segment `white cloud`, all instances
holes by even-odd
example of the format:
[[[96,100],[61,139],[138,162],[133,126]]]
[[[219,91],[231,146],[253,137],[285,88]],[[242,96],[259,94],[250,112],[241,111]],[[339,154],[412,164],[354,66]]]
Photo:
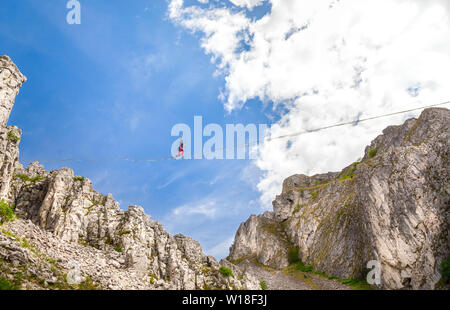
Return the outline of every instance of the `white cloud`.
[[[172,215],[176,218],[182,218],[186,216],[196,215],[200,215],[209,218],[214,218],[218,212],[218,208],[215,202],[216,201],[211,201],[207,202],[198,204],[190,204],[181,206],[177,208],[172,211]]]
[[[263,2],[263,0],[230,0],[234,5],[242,7],[246,7],[251,10],[254,7],[261,5]]]
[[[231,246],[234,240],[234,236],[231,236],[213,247],[204,251],[207,255],[209,255],[213,256],[219,260],[228,256],[229,254],[229,249]]]
[[[270,0],[272,11],[258,20],[248,17],[244,9],[220,7],[206,9],[195,6],[185,6],[183,0],[172,0],[169,6],[169,16],[175,22],[190,30],[202,33],[200,45],[217,65],[218,72],[224,75],[226,84],[222,96],[226,110],[231,111],[241,108],[249,99],[258,98],[264,102],[271,101],[276,105],[283,104],[289,109],[270,130],[272,136],[290,133],[363,117],[446,101],[450,96],[450,6],[449,0],[403,0],[381,1],[364,0],[330,1]],[[398,116],[360,124],[356,127],[345,127],[292,138],[289,144],[284,140],[271,141],[262,148],[260,158],[254,163],[265,173],[258,184],[263,204],[266,208],[281,189],[281,183],[284,178],[295,173],[310,174],[340,169],[361,156],[364,148],[386,126],[403,122],[406,116]],[[235,4],[255,3],[260,1],[236,1]]]

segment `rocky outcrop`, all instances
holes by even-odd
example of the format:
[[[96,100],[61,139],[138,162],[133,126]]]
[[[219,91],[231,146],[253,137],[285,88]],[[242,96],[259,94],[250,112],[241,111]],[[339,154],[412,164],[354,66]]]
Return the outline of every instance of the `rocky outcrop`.
[[[26,77],[21,73],[17,67],[11,60],[8,56],[0,56],[0,127],[6,126],[11,111],[14,104],[15,97],[19,92],[21,85],[26,81]]]
[[[200,244],[189,237],[181,235],[172,236],[165,230],[160,222],[152,220],[150,216],[146,215],[142,207],[132,206],[126,211],[120,209],[119,204],[115,202],[112,195],[103,195],[94,190],[89,179],[74,176],[73,170],[65,168],[47,173],[37,162],[24,169],[16,171],[16,177],[13,181],[15,212],[20,219],[28,219],[42,230],[50,232],[62,242],[76,243],[93,247],[106,253],[115,254],[125,267],[132,269],[138,278],[147,279],[148,284],[153,279],[157,286],[167,289],[200,289],[204,287],[219,288],[228,288],[232,285],[238,287],[256,287],[257,281],[244,283],[235,279],[222,277],[218,271],[219,265],[214,258],[203,254]],[[123,288],[114,286],[110,288]]]
[[[6,198],[9,192],[12,176],[15,169],[20,166],[18,160],[19,150],[18,145],[21,138],[21,131],[16,126],[6,127],[12,107],[13,107],[15,98],[19,91],[20,86],[26,81],[26,77],[18,69],[8,56],[0,56],[0,161],[0,198]]]
[[[261,264],[268,266],[276,266],[280,268],[286,267],[289,263],[288,258],[288,250],[293,246],[286,234],[282,225],[279,221],[275,220],[272,212],[267,212],[260,216],[253,215],[245,222],[241,224],[238,230],[237,238],[238,242],[234,242],[231,249],[231,253],[228,259],[232,261],[240,261],[256,256]],[[266,252],[267,247],[272,250]]]
[[[0,57],[2,83],[0,117],[0,153],[1,163],[0,198],[14,207],[17,220],[6,224],[0,231],[0,261],[3,268],[25,272],[27,281],[25,288],[59,287],[72,288],[72,283],[67,283],[67,276],[75,268],[79,279],[86,279],[105,289],[240,289],[256,289],[260,287],[257,279],[242,274],[238,267],[232,276],[222,275],[219,271],[220,264],[212,257],[204,254],[199,243],[189,237],[181,235],[173,236],[166,231],[160,222],[155,221],[138,206],[130,206],[128,210],[122,210],[111,194],[105,196],[93,189],[92,183],[89,179],[77,176],[68,168],[47,172],[39,163],[33,163],[24,168],[18,163],[20,131],[17,127],[4,127],[21,84],[26,80],[8,57]],[[0,269],[0,277],[9,271]]]
[[[21,138],[21,131],[16,127],[11,126],[11,127],[0,126],[0,199],[5,198],[9,198],[14,171],[22,168],[18,161],[19,151],[19,142]]]
[[[316,271],[343,279],[365,278],[367,262],[377,260],[381,265],[381,288],[392,289],[410,288],[415,289],[432,289],[441,277],[440,264],[450,253],[450,192],[449,171],[450,111],[443,108],[425,109],[418,119],[410,119],[400,126],[389,127],[367,147],[363,158],[338,173],[329,173],[312,176],[296,175],[284,180],[282,193],[273,201],[273,212],[251,217],[240,226],[230,251],[229,260],[238,261],[246,257],[255,256],[260,263],[277,268],[284,268],[289,264],[286,247],[298,249],[299,257],[305,264],[312,265]],[[267,229],[269,224],[273,229]]]

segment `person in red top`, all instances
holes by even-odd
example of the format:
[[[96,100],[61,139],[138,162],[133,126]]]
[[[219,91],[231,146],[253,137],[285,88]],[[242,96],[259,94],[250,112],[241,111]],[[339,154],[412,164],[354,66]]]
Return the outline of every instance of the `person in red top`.
[[[180,139],[180,144],[178,149],[178,153],[176,157],[175,155],[175,159],[179,157],[184,157],[184,149],[183,151],[184,143],[182,137]]]

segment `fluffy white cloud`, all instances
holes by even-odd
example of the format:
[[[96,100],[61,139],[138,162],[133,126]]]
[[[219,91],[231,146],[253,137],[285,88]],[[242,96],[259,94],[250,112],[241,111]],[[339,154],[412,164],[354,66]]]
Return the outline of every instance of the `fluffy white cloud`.
[[[194,204],[184,205],[177,208],[172,211],[172,216],[176,218],[183,218],[187,216],[196,215],[200,215],[209,218],[214,218],[217,212],[217,207],[215,202],[214,201],[210,201],[202,204]]]
[[[241,108],[249,99],[258,98],[262,101],[286,105],[287,111],[269,132],[274,136],[395,111],[418,106],[434,104],[450,99],[450,2],[446,0],[394,0],[388,1],[354,0],[341,1],[269,0],[273,8],[263,17],[256,20],[247,16],[244,9],[221,7],[204,9],[196,6],[185,6],[183,0],[172,0],[169,6],[169,15],[172,20],[190,30],[202,33],[201,45],[217,65],[218,72],[224,74],[226,85],[222,96],[226,110],[230,111]],[[270,206],[270,202],[281,189],[281,183],[284,178],[295,173],[310,174],[340,169],[361,156],[364,148],[382,129],[391,124],[398,124],[408,117],[415,116],[419,113],[387,118],[352,126],[305,135],[289,140],[274,140],[262,147],[260,158],[255,163],[265,174],[258,184],[264,207]],[[261,1],[237,1],[233,4],[250,7],[261,4]]]
[[[228,0],[231,2],[235,5],[238,6],[242,7],[246,7],[251,10],[253,7],[261,5],[263,2],[263,0]]]

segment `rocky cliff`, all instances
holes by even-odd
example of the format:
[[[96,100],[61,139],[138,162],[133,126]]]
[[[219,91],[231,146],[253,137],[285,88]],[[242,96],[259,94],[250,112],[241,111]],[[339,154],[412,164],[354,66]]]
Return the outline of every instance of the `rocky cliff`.
[[[367,272],[367,263],[374,259],[381,264],[381,289],[433,289],[441,277],[441,262],[450,256],[450,191],[449,172],[450,110],[442,108],[432,108],[423,111],[418,119],[409,119],[402,126],[390,126],[366,148],[363,158],[339,172],[312,176],[294,175],[284,180],[282,192],[273,202],[273,211],[257,216],[253,215],[239,227],[228,259],[237,263],[252,257],[260,264],[280,269],[289,265],[293,255],[318,272],[343,279],[363,279]]]
[[[9,194],[12,177],[14,170],[21,167],[18,161],[19,151],[18,145],[21,138],[21,130],[14,126],[6,127],[10,113],[14,104],[15,98],[19,91],[21,85],[26,81],[26,77],[22,75],[19,70],[9,57],[5,56],[0,56],[0,160],[0,197],[7,197]]]
[[[231,276],[219,271],[220,264],[212,257],[204,254],[199,243],[186,236],[169,234],[159,222],[146,215],[142,207],[132,206],[126,211],[122,210],[111,194],[104,195],[94,190],[89,179],[75,176],[73,170],[66,168],[49,172],[36,162],[24,168],[18,162],[21,133],[17,127],[5,127],[20,87],[26,80],[8,56],[1,56],[0,61],[0,170],[0,223],[0,277],[24,289],[61,288],[146,289],[259,289],[259,280],[241,272],[239,268],[234,266],[234,272]],[[15,219],[6,216],[8,210],[14,210]]]

